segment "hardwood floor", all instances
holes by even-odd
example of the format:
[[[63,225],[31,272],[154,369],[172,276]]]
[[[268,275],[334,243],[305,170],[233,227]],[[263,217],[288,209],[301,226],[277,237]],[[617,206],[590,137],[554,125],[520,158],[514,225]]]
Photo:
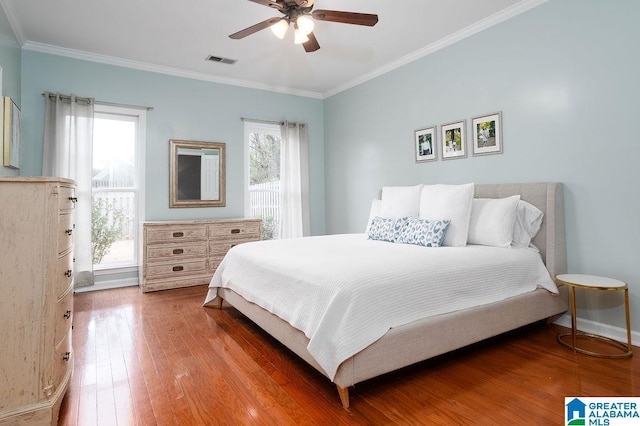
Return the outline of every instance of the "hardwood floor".
[[[564,328],[540,323],[360,384],[351,389],[351,409],[342,409],[335,386],[233,309],[202,308],[207,286],[201,286],[143,294],[135,287],[77,294],[75,298],[74,329],[75,373],[61,409],[59,425],[320,425],[340,425],[355,424],[380,425],[523,424],[558,425],[564,422],[564,396],[640,396],[640,359],[637,347],[633,359],[607,360],[576,354],[556,343],[556,334]]]

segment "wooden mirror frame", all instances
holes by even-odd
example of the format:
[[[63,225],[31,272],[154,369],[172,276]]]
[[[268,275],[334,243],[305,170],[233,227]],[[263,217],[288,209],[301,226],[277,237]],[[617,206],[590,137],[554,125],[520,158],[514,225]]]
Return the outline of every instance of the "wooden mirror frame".
[[[176,140],[171,139],[170,142],[170,208],[183,207],[224,207],[226,204],[226,176],[225,143]],[[218,185],[217,198],[211,199],[192,198],[180,196],[180,177],[179,152],[182,149],[198,151],[199,150],[203,152],[211,150],[217,150],[219,160],[217,178]]]

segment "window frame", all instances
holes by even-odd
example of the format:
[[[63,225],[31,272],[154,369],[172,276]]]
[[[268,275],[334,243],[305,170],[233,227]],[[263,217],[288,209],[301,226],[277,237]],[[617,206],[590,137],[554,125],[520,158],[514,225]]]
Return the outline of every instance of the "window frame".
[[[128,117],[137,122],[135,144],[135,154],[134,165],[135,171],[133,188],[127,188],[126,191],[133,191],[136,197],[135,210],[135,220],[137,224],[134,228],[135,237],[134,248],[134,260],[131,262],[106,265],[94,265],[94,275],[99,276],[119,273],[138,272],[141,267],[143,254],[142,230],[142,226],[145,216],[145,156],[146,152],[145,148],[146,144],[146,110],[121,106],[98,104],[97,102],[94,106],[94,117],[105,116],[113,116]],[[92,187],[92,197],[94,191]]]
[[[277,136],[277,137],[282,138],[281,126],[276,123],[270,123],[250,121],[244,121],[244,217],[250,217],[251,213],[250,198],[250,194],[249,190],[250,186],[250,134],[255,133]]]

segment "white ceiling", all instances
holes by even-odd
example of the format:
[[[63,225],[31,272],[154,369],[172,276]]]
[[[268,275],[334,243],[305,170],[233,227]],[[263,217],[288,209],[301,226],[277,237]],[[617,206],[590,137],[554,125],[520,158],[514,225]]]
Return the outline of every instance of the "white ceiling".
[[[320,98],[327,97],[402,65],[536,6],[545,0],[317,0],[313,8],[379,14],[379,23],[373,27],[316,21],[315,35],[322,49],[308,54],[300,45],[294,45],[290,31],[284,40],[279,40],[267,29],[240,40],[229,39],[228,35],[266,19],[280,15],[277,10],[244,0],[0,0],[15,34],[23,48],[33,50],[181,76]],[[236,59],[237,63],[233,65],[205,61],[208,55]]]

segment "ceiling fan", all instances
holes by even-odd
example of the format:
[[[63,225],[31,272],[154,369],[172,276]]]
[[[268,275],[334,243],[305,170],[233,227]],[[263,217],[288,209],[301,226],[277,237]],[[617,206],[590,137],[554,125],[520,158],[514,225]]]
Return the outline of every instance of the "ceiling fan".
[[[294,27],[294,43],[303,45],[306,52],[313,52],[318,50],[320,46],[313,33],[314,20],[369,26],[374,26],[378,21],[377,14],[371,14],[326,10],[313,10],[315,0],[248,0],[256,3],[276,9],[284,15],[284,17],[274,17],[256,24],[230,35],[230,39],[241,39],[266,28],[270,27],[276,36],[282,39],[290,25]]]

